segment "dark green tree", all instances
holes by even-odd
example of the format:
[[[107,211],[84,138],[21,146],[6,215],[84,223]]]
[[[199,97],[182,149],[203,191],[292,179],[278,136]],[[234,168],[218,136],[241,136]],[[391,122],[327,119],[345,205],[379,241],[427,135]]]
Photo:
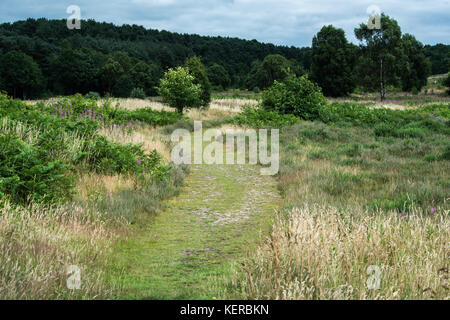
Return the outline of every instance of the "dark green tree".
[[[449,96],[450,94],[450,73],[449,73],[446,78],[445,78],[443,82],[444,86],[448,87],[447,88],[447,92]],[[449,63],[449,71],[450,69],[450,61]]]
[[[374,90],[378,89],[382,100],[386,99],[385,98],[388,85],[399,87],[401,83],[402,64],[406,63],[402,42],[402,36],[401,29],[396,21],[383,13],[381,16],[381,29],[371,29],[365,24],[361,24],[360,27],[355,29],[355,34],[358,40],[362,42],[360,47],[362,55],[359,57],[357,69],[358,75],[358,81],[366,90]]]
[[[311,80],[315,81],[322,88],[324,95],[334,97],[345,96],[353,92],[355,85],[355,80],[353,75],[355,56],[355,49],[347,41],[344,30],[335,28],[331,25],[323,27],[319,33],[313,38],[312,49]]]
[[[427,45],[424,48],[426,57],[431,61],[432,67],[431,73],[434,75],[444,74],[450,71],[449,67],[450,59],[450,45],[441,44],[437,44],[433,46]]]
[[[215,87],[223,89],[227,89],[230,85],[231,84],[231,80],[229,75],[226,69],[222,66],[216,63],[215,63],[208,67],[207,72],[208,77],[212,85]]]
[[[405,91],[410,91],[415,88],[418,92],[427,84],[428,78],[431,72],[431,62],[426,57],[423,45],[413,36],[409,34],[404,34],[402,40],[404,53],[407,59],[406,63],[403,64],[402,77],[402,89]]]
[[[297,77],[301,77],[302,75],[306,74],[306,72],[302,64],[296,60],[294,59],[290,59],[289,62],[289,69],[291,73]]]
[[[211,92],[212,88],[207,74],[206,69],[202,62],[200,58],[196,56],[189,58],[185,61],[185,66],[189,72],[194,78],[194,84],[199,84],[202,90],[201,99],[203,107],[208,107],[211,101]]]
[[[112,89],[110,93],[114,96],[117,97],[126,98],[130,97],[131,93],[131,92],[135,87],[135,83],[133,77],[129,74],[131,73],[123,73],[117,80]]]
[[[284,57],[278,54],[273,55],[269,55],[265,58],[257,72],[256,76],[257,86],[262,89],[268,88],[273,85],[274,81],[282,81],[289,75],[290,71],[290,64],[288,60]]]
[[[134,84],[134,88],[142,88],[147,96],[153,96],[157,95],[156,88],[160,79],[162,75],[162,71],[157,65],[153,64],[149,65],[144,62],[140,61],[132,67],[130,71],[130,74],[133,80]]]
[[[107,62],[103,67],[101,71],[101,80],[105,87],[105,92],[112,93],[113,89],[118,82],[121,77],[124,73],[124,71],[120,63],[113,59],[114,58],[109,58]]]
[[[100,70],[99,57],[94,55],[96,54],[91,51],[86,49],[73,49],[70,43],[64,40],[60,53],[52,57],[50,63],[52,90],[59,94],[68,94],[81,93],[83,94],[93,90],[96,90],[98,85],[98,77]]]
[[[246,80],[245,81],[245,87],[250,90],[255,90],[253,89],[258,88],[261,89],[258,86],[257,76],[258,72],[261,67],[262,62],[258,60],[254,60],[251,65],[251,69],[247,76]]]
[[[196,79],[189,71],[187,68],[179,67],[176,69],[169,69],[160,81],[160,85],[157,92],[162,96],[163,102],[176,109],[179,113],[183,113],[184,110],[190,108],[200,108],[203,104],[201,97],[203,91],[200,84],[195,84]]]
[[[0,73],[1,85],[0,90],[6,90],[8,94],[15,98],[19,97],[25,99],[39,96],[42,90],[45,86],[45,80],[39,67],[35,61],[29,56],[21,52],[15,51],[11,51],[0,57]]]

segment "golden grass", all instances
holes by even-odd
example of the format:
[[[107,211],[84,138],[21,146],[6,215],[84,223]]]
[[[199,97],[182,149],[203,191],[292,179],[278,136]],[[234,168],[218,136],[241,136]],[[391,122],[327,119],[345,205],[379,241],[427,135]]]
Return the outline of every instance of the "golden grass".
[[[257,252],[251,256],[235,279],[234,284],[239,290],[238,294],[245,299],[280,299],[285,300],[314,299],[448,299],[449,236],[450,228],[447,211],[437,208],[438,215],[426,216],[416,210],[407,217],[393,212],[371,214],[358,208],[343,210],[328,206],[306,206],[291,210],[288,219],[279,214],[270,236]],[[378,288],[375,273],[378,267],[380,283]]]
[[[153,152],[151,151],[156,150],[163,156],[166,163],[170,162],[170,148],[168,144],[171,138],[160,133],[160,128],[154,128],[144,125],[135,127],[131,132],[127,132],[122,130],[112,130],[109,128],[103,128],[99,130],[99,134],[104,136],[110,140],[115,142],[124,144],[129,143],[138,144],[142,144],[144,150],[148,153]]]
[[[97,197],[105,197],[126,189],[132,189],[134,185],[134,181],[131,177],[124,175],[117,175],[111,176],[89,172],[87,173],[81,173],[77,180],[76,187],[76,197],[81,200],[87,201],[88,200],[94,199]]]
[[[256,105],[260,102],[256,100],[244,99],[216,99],[218,100],[213,100],[210,105],[210,109],[212,110],[216,110],[227,111],[236,113],[237,112],[241,112],[243,107],[247,105],[252,105],[252,106]]]
[[[166,111],[175,111],[175,109],[169,107],[160,102],[154,101],[147,99],[121,98],[110,98],[108,99],[100,99],[99,102],[100,105],[109,102],[113,105],[118,105],[120,109],[124,109],[133,111],[134,110],[151,107],[151,109],[159,111],[163,110]]]
[[[111,296],[112,288],[106,288],[102,282],[102,266],[106,264],[110,248],[109,244],[113,236],[105,227],[98,213],[93,212],[87,213],[81,208],[74,206],[70,207],[46,208],[35,206],[23,209],[13,207],[4,202],[0,207],[0,299],[82,299],[86,298],[93,299]],[[78,266],[81,270],[81,290],[71,290],[67,288],[67,268],[72,265]]]

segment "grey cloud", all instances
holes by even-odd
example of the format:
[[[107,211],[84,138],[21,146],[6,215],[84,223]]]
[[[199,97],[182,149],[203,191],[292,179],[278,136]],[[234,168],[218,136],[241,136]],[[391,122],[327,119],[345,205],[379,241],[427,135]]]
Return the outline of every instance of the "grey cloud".
[[[63,18],[68,16],[65,11],[68,6],[74,4],[81,7],[83,17],[120,24],[138,24],[148,28],[161,29],[183,33],[195,33],[205,35],[214,35],[238,37],[285,45],[310,46],[312,38],[320,29],[324,25],[332,24],[345,30],[349,39],[355,41],[353,30],[361,23],[366,21],[368,17],[366,9],[375,2],[371,0],[350,1],[338,0],[210,0],[203,1],[187,0],[113,0],[103,1],[81,0],[62,0],[57,2],[48,0],[35,1],[31,0],[2,0],[0,4],[0,22],[13,21],[30,17]],[[386,13],[397,20],[405,33],[411,33],[424,43],[433,44],[438,42],[447,43],[450,33],[450,7],[449,0],[422,1],[418,0],[406,1],[386,0],[375,3]]]

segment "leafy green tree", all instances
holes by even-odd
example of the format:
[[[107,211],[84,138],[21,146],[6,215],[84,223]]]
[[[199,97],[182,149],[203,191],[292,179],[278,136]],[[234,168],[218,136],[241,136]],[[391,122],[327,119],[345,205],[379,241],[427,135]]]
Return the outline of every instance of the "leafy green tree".
[[[211,101],[211,92],[212,88],[207,74],[206,69],[202,62],[200,58],[196,56],[186,59],[185,66],[189,71],[189,72],[194,78],[194,83],[200,85],[202,90],[201,99],[203,107],[208,107]]]
[[[289,71],[296,76],[299,77],[305,74],[306,74],[306,72],[302,64],[296,60],[294,59],[290,59],[289,62]]]
[[[335,28],[331,25],[323,27],[319,33],[313,38],[312,49],[311,80],[315,81],[322,88],[324,95],[334,97],[345,96],[354,91],[355,83],[353,74],[355,55],[355,49],[347,41],[344,30]]]
[[[98,85],[97,83],[100,70],[101,63],[98,56],[90,50],[84,49],[73,49],[71,44],[64,40],[60,52],[52,57],[50,63],[52,89],[57,93],[62,94],[87,93],[88,92],[97,89]]]
[[[319,116],[319,111],[321,107],[327,104],[327,100],[323,95],[319,86],[315,83],[309,80],[307,74],[301,77],[297,77],[293,75],[289,75],[283,82],[276,81],[272,87],[263,92],[263,98],[262,107],[268,110],[276,111],[282,114],[291,114],[306,120],[316,120]]]
[[[114,52],[111,56],[111,58],[118,62],[121,66],[123,68],[124,72],[129,72],[133,66],[134,62],[132,58],[126,53],[125,52],[117,51],[119,52]]]
[[[404,34],[402,40],[403,48],[405,56],[407,57],[407,61],[403,64],[402,77],[402,89],[405,91],[412,91],[413,87],[419,91],[427,84],[428,78],[431,72],[431,62],[427,59],[425,55],[425,51],[423,45],[413,36],[409,34]]]
[[[161,80],[158,92],[163,98],[163,102],[176,109],[179,113],[183,113],[183,110],[189,108],[197,108],[201,107],[203,103],[202,96],[203,91],[200,84],[195,83],[195,77],[191,74],[187,68],[179,67],[175,69],[169,69],[165,74]]]
[[[43,88],[45,87],[45,80],[39,67],[35,61],[29,56],[21,52],[15,51],[11,51],[0,57],[0,73],[1,85],[0,89],[6,90],[8,94],[14,97],[28,98],[38,96]]]
[[[359,59],[357,69],[359,76],[358,82],[365,88],[369,90],[375,90],[378,88],[382,101],[386,97],[387,86],[391,85],[395,87],[399,87],[401,83],[402,64],[406,62],[402,42],[402,36],[401,29],[396,21],[383,13],[381,16],[381,29],[370,29],[366,24],[361,24],[360,27],[355,29],[355,34],[358,40],[362,41],[361,48],[362,54]]]
[[[258,71],[261,67],[262,62],[258,60],[254,60],[251,65],[251,69],[247,76],[246,80],[245,81],[245,87],[250,90],[253,90],[258,87],[259,89],[258,84],[257,77]]]
[[[256,76],[257,86],[264,89],[269,87],[273,85],[274,81],[282,81],[289,75],[290,69],[290,64],[288,60],[284,57],[278,54],[273,55],[269,55],[265,58],[257,72]]]
[[[434,75],[444,74],[450,71],[450,66],[449,68],[450,60],[450,45],[438,44],[433,46],[427,45],[424,48],[426,57],[431,61],[432,67],[431,73]]]
[[[222,66],[216,63],[213,63],[207,70],[207,74],[210,81],[213,86],[223,88],[221,89],[226,89],[230,86],[231,82],[230,76],[229,75],[226,69]]]
[[[112,91],[115,85],[116,85],[120,78],[124,73],[123,66],[122,68],[121,64],[112,58],[109,58],[107,62],[103,67],[101,71],[101,76],[102,82],[105,86],[106,92],[112,93]]]
[[[126,98],[130,97],[131,92],[135,87],[135,83],[133,77],[129,74],[131,73],[123,73],[117,80],[112,89],[111,94],[116,97]]]
[[[157,65],[153,64],[149,65],[144,62],[140,61],[132,67],[130,71],[130,74],[133,79],[135,88],[142,88],[147,96],[154,96],[157,94],[156,89],[158,82],[162,75],[162,71]]]
[[[449,96],[450,94],[450,73],[449,73],[446,78],[445,78],[443,82],[444,86],[448,87],[447,88],[447,92]],[[450,69],[450,61],[449,63],[449,71]]]

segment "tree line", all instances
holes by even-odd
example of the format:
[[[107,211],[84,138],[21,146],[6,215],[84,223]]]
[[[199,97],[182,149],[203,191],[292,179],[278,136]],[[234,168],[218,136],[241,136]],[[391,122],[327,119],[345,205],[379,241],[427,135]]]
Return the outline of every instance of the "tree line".
[[[352,92],[357,85],[365,89],[382,91],[389,86],[400,87],[404,90],[419,90],[425,83],[427,74],[447,72],[450,49],[448,45],[424,46],[411,35],[403,35],[396,21],[384,15],[382,19],[383,30],[369,30],[362,25],[354,31],[362,45],[356,46],[348,42],[343,31],[332,26],[326,26],[314,37],[312,48],[300,48],[274,45],[234,38],[207,37],[153,30],[135,25],[116,26],[109,23],[100,23],[93,20],[83,21],[81,30],[68,30],[64,20],[31,19],[0,25],[0,90],[4,90],[14,97],[29,98],[95,92],[120,97],[129,97],[133,91],[150,96],[158,94],[157,87],[166,70],[187,64],[194,57],[202,57],[198,61],[194,59],[189,63],[202,64],[195,67],[207,77],[209,89],[243,88],[257,91],[270,87],[275,80],[282,80],[290,74],[298,76],[308,73],[311,79],[318,83],[327,95],[340,96]]]

